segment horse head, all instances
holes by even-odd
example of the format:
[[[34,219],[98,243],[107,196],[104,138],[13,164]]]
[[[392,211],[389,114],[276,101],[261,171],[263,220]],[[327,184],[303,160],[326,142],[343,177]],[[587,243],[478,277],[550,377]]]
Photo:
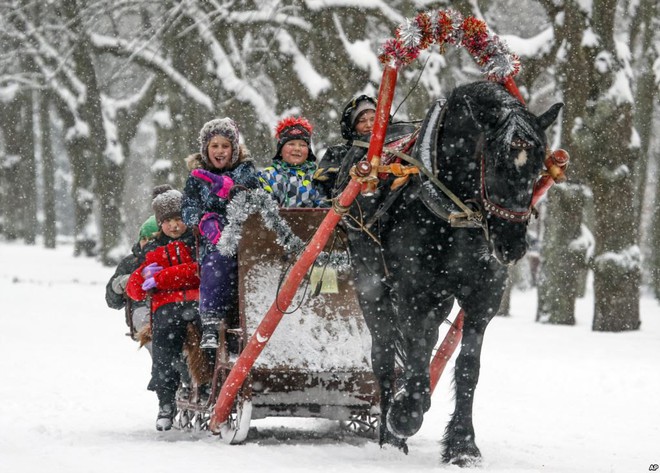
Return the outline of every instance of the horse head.
[[[532,200],[534,185],[542,170],[547,148],[545,130],[556,118],[563,104],[558,103],[552,106],[544,113],[538,116],[534,115],[516,100],[506,100],[495,114],[490,115],[493,121],[482,126],[483,133],[476,148],[476,156],[481,172],[479,187],[481,206],[483,210],[487,227],[488,241],[492,255],[502,264],[513,264],[524,256],[527,250],[526,230],[532,211]]]

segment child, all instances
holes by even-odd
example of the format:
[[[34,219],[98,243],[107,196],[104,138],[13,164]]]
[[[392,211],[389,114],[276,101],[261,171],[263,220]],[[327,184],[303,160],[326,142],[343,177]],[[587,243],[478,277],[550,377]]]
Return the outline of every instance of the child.
[[[262,187],[271,194],[281,207],[317,207],[323,205],[323,194],[313,185],[312,178],[316,169],[316,158],[310,146],[313,127],[304,117],[289,117],[280,121],[276,128],[277,150],[271,165],[262,170],[259,174],[259,180]]]
[[[152,205],[160,231],[154,239],[144,247],[145,261],[129,277],[126,291],[130,298],[140,302],[150,296],[152,320],[152,374],[148,389],[156,392],[159,400],[159,409],[156,425],[157,431],[170,430],[175,412],[175,396],[180,380],[180,374],[175,365],[181,357],[188,321],[198,321],[197,301],[199,296],[199,285],[198,268],[195,258],[194,239],[193,232],[183,223],[181,215],[182,194],[176,190],[168,190],[154,197]]]
[[[222,256],[216,247],[226,222],[226,209],[231,190],[235,187],[250,188],[259,187],[255,169],[246,149],[239,144],[239,129],[232,119],[226,117],[212,120],[204,124],[199,135],[200,152],[190,156],[186,159],[188,167],[191,171],[184,188],[183,218],[186,225],[198,229],[201,236],[200,255],[200,304],[199,308],[202,325],[202,340],[199,346],[205,349],[214,350],[218,347],[218,325],[221,320],[226,320],[237,303],[237,289],[238,277],[236,256]]]
[[[143,248],[154,236],[158,231],[158,227],[154,216],[152,215],[140,227],[138,240],[131,249],[132,253],[123,258],[119,263],[115,272],[106,285],[106,302],[108,307],[119,310],[126,307],[126,322],[130,329],[132,338],[136,340],[135,336],[150,320],[150,311],[145,301],[127,301],[126,287],[130,274],[137,269],[144,260],[144,255]],[[151,342],[146,345],[148,351],[151,353]]]
[[[154,238],[159,229],[155,218],[152,214],[140,227],[138,241],[132,248],[132,253],[123,258],[118,265],[115,272],[106,286],[106,302],[108,307],[119,310],[126,307],[126,322],[131,331],[131,336],[135,341],[137,333],[150,322],[150,310],[145,301],[132,301],[126,294],[126,287],[130,274],[137,269],[144,260],[143,248],[150,240]],[[165,184],[155,187],[152,192],[152,201],[159,194],[173,188],[169,185]],[[151,354],[151,341],[145,345],[147,349]]]
[[[360,95],[349,102],[343,110],[340,121],[341,133],[346,143],[329,147],[323,157],[314,176],[314,180],[318,182],[325,195],[334,197],[341,189],[334,189],[338,172],[345,156],[352,145],[353,141],[359,139],[368,140],[368,135],[372,132],[375,121],[376,100],[366,95]]]

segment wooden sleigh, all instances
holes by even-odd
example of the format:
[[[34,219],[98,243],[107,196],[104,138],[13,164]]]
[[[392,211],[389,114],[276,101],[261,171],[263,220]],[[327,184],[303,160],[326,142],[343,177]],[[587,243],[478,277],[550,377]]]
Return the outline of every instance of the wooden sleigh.
[[[378,428],[379,392],[369,361],[371,339],[364,323],[348,266],[339,270],[331,265],[312,267],[283,318],[280,329],[268,339],[268,344],[239,387],[230,417],[218,434],[226,443],[240,443],[247,438],[251,421],[275,416],[324,418],[340,421],[347,430],[364,436],[376,436]],[[219,342],[212,382],[206,386],[193,383],[192,388],[180,389],[177,398],[178,412],[175,425],[182,429],[207,431],[214,404],[240,353],[261,322],[263,314],[277,297],[283,277],[291,266],[291,258],[276,241],[276,235],[265,227],[260,217],[253,215],[246,220],[238,250],[239,272],[239,294],[238,319],[232,328],[221,323]],[[280,209],[280,215],[298,237],[307,242],[327,213],[328,209]],[[337,228],[325,247],[326,252],[346,252],[346,245],[344,233]]]

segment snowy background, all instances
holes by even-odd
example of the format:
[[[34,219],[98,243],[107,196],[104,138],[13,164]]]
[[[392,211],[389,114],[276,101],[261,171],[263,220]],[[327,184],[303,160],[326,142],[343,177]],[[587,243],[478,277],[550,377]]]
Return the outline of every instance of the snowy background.
[[[154,428],[157,406],[155,395],[146,389],[150,368],[150,357],[125,335],[124,313],[106,308],[103,288],[114,270],[88,258],[74,258],[68,245],[52,250],[0,242],[0,291],[3,303],[0,320],[0,472],[94,473],[99,472],[197,472],[210,471],[274,473],[296,471],[377,472],[459,471],[458,467],[441,464],[439,440],[453,408],[450,380],[447,371],[436,391],[422,430],[409,440],[410,454],[406,456],[391,448],[380,449],[376,442],[341,433],[335,421],[270,418],[251,422],[256,429],[244,445],[229,446],[208,435],[174,431],[159,433]],[[628,473],[649,471],[650,465],[660,463],[660,309],[653,297],[641,297],[641,330],[616,334],[591,332],[592,294],[578,301],[576,327],[535,324],[536,292],[514,292],[510,318],[496,318],[487,331],[482,358],[482,369],[475,402],[475,428],[484,463],[476,469],[495,473],[552,472],[605,472]]]

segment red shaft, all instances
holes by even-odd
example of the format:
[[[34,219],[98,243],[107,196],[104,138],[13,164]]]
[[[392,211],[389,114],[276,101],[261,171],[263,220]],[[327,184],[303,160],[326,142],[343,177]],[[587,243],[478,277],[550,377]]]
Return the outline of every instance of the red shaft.
[[[464,312],[462,308],[451,326],[438,350],[431,361],[429,369],[430,381],[430,389],[432,394],[447,363],[451,357],[462,338],[462,331],[464,319]]]
[[[507,76],[502,82],[505,88],[514,96],[525,106],[525,101],[520,92],[512,76]]]
[[[367,160],[371,165],[370,180],[365,184],[364,193],[369,194],[373,194],[378,184],[378,168],[384,143],[391,110],[398,73],[398,69],[392,65],[386,65],[383,71],[381,83],[379,89],[374,127],[371,134],[370,144],[367,155]]]

